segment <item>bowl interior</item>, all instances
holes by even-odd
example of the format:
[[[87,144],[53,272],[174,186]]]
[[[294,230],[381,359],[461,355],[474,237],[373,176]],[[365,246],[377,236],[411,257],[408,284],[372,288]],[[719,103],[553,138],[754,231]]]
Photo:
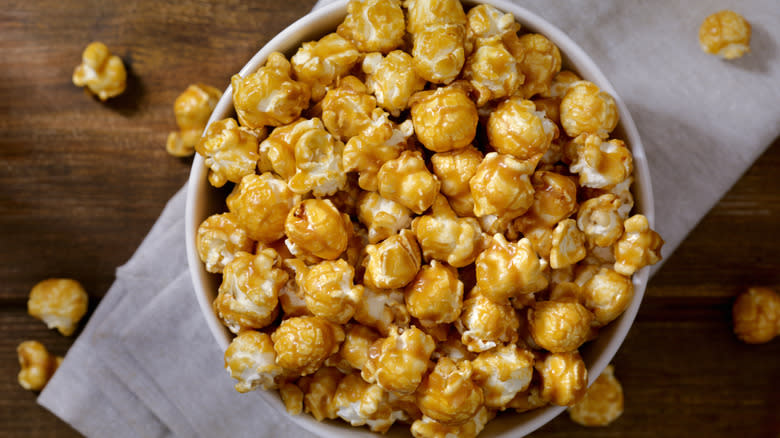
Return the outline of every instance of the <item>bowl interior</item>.
[[[484,0],[478,3],[489,3],[501,10],[512,13],[524,29],[542,33],[559,47],[562,55],[564,68],[576,71],[580,76],[593,82],[615,98],[619,110],[620,122],[614,133],[615,137],[625,139],[634,156],[634,181],[635,210],[645,215],[652,226],[654,222],[654,208],[647,159],[636,127],[625,105],[607,79],[585,52],[564,33],[537,15],[509,1],[501,0]],[[208,170],[201,156],[196,154],[189,177],[185,219],[187,256],[195,293],[210,330],[224,352],[233,336],[221,323],[213,312],[212,306],[219,284],[219,276],[207,272],[197,253],[195,239],[198,226],[209,215],[226,211],[225,199],[228,189],[216,189],[207,182]],[[279,51],[291,57],[302,42],[317,39],[332,31],[346,16],[346,1],[337,1],[306,15],[280,33],[255,54],[239,73],[242,77],[253,72],[262,65],[271,52]],[[635,294],[627,310],[600,333],[596,340],[585,345],[580,350],[589,371],[589,384],[595,379],[612,359],[625,338],[638,311],[649,276],[649,267],[636,272],[633,278]],[[556,405],[521,414],[500,414],[488,425],[479,437],[520,437],[528,434],[545,424],[565,409]],[[354,428],[340,422],[318,422],[308,415],[287,416],[306,430],[324,437],[370,437],[375,435],[364,428]],[[235,115],[232,104],[232,88],[228,87],[215,108],[208,123]],[[277,392],[259,390],[259,394],[283,415],[287,415]],[[393,427],[387,436],[409,436],[408,428]],[[478,2],[463,0],[464,6],[469,7]]]

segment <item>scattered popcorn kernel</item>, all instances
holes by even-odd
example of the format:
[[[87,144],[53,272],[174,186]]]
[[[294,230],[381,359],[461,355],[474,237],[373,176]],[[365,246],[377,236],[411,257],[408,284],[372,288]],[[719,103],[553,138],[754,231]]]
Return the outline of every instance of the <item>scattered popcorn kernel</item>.
[[[608,268],[601,268],[582,287],[582,294],[585,306],[594,314],[594,326],[603,326],[614,320],[624,312],[630,303],[634,292],[633,285],[630,279]]]
[[[216,187],[221,187],[229,181],[239,183],[244,176],[254,173],[255,168],[260,156],[258,152],[258,138],[252,130],[238,126],[237,122],[231,118],[216,121],[209,126],[204,135],[194,146],[196,151],[204,157],[206,166],[210,169],[209,176],[210,183]]]
[[[541,397],[545,400],[560,406],[570,406],[581,400],[587,389],[587,369],[579,353],[575,351],[562,353],[551,353],[542,361],[537,361],[535,366],[541,378]]]
[[[550,261],[551,268],[558,269],[575,264],[586,257],[587,251],[585,247],[586,235],[578,229],[577,222],[572,219],[565,219],[558,223],[553,231],[551,244]]]
[[[290,372],[301,375],[306,375],[315,372],[329,356],[337,352],[341,343],[344,339],[344,331],[340,326],[330,323],[326,319],[316,316],[301,316],[283,320],[279,327],[273,332],[271,336],[276,354],[276,363]]]
[[[530,331],[536,344],[542,348],[554,353],[563,353],[577,350],[588,338],[593,315],[582,305],[576,302],[540,301],[527,311]]]
[[[337,33],[352,42],[359,51],[366,52],[379,52],[386,53],[399,47],[403,44],[403,37],[405,33],[405,23],[403,11],[399,0],[351,0],[347,7],[347,15],[343,22],[338,26]]]
[[[394,289],[403,287],[413,280],[420,267],[421,261],[420,250],[413,233],[409,229],[404,229],[399,233],[388,238],[376,245],[368,245],[366,249],[367,255],[366,270],[364,278],[364,282],[367,286],[378,289]]]
[[[190,85],[174,102],[174,112],[179,131],[170,133],[167,140],[166,149],[169,154],[182,157],[192,155],[213,110],[222,94],[218,89],[202,84]]]
[[[378,290],[368,287],[364,287],[364,292],[362,297],[357,306],[354,319],[362,324],[375,329],[385,337],[395,327],[407,327],[410,321],[410,317],[404,302],[403,290]]]
[[[80,283],[71,279],[47,279],[38,283],[31,289],[27,304],[28,314],[44,322],[48,328],[56,328],[63,336],[71,336],[75,331],[79,321],[87,311],[88,295]]]
[[[118,96],[125,90],[127,74],[123,62],[118,56],[112,55],[106,45],[100,42],[92,42],[87,46],[82,54],[82,62],[73,72],[72,80],[75,86],[84,87],[102,101]]]
[[[360,59],[360,53],[350,41],[335,33],[330,33],[319,40],[303,43],[291,60],[292,68],[297,79],[311,86],[313,100],[318,101],[325,95],[326,87],[334,82],[340,77],[345,76]]]
[[[407,329],[392,330],[388,337],[379,339],[370,347],[368,358],[362,370],[362,377],[368,382],[377,384],[386,390],[409,394],[416,390],[428,368],[429,359],[436,346],[433,338],[413,326]]]
[[[305,83],[291,79],[291,63],[280,53],[274,52],[269,55],[265,65],[245,78],[235,75],[231,79],[234,106],[241,125],[251,128],[261,128],[265,126],[279,126],[291,123],[298,118],[303,110],[308,107],[310,96],[310,87]]]
[[[473,146],[469,145],[464,148],[452,150],[447,152],[441,152],[433,154],[430,159],[433,171],[441,182],[441,192],[448,197],[451,203],[453,198],[457,198],[466,194],[470,195],[469,179],[475,174],[477,169],[483,158],[483,153]]]
[[[56,370],[61,359],[51,355],[43,345],[37,341],[24,341],[18,345],[17,350],[18,359],[21,369],[18,375],[18,382],[24,389],[32,391],[39,391],[43,389]]]
[[[484,159],[479,165],[474,175],[469,181],[471,192],[475,202],[474,213],[479,217],[490,215],[495,215],[506,220],[510,220],[523,214],[532,206],[534,197],[534,191],[529,176],[534,168],[510,155],[491,152],[486,155]]]
[[[234,213],[238,222],[247,232],[250,238],[257,241],[269,243],[282,238],[284,234],[285,221],[289,211],[297,202],[297,197],[288,187],[285,181],[268,172],[261,175],[252,174],[244,176],[241,181],[233,190],[226,200],[230,212]]]
[[[467,347],[469,351],[476,352],[486,351],[503,343],[515,343],[518,338],[519,319],[513,307],[509,304],[500,304],[491,300],[478,289],[474,289],[463,303],[463,308],[460,318],[454,323],[461,335],[461,340]]]
[[[465,26],[461,24],[440,24],[428,27],[412,34],[413,43],[412,54],[415,70],[418,75],[428,81],[437,84],[449,84],[460,74],[465,62],[465,41],[466,33]]]
[[[376,192],[365,192],[360,195],[358,206],[358,218],[368,229],[368,233],[369,242],[376,243],[396,234],[401,230],[410,226],[412,219],[410,210],[397,202],[384,198]]]
[[[390,405],[387,392],[379,386],[365,382],[358,373],[352,373],[343,378],[336,389],[332,402],[338,416],[352,426],[368,425],[372,432],[385,433],[397,419],[403,419],[407,415],[402,411],[394,408]]]
[[[562,126],[568,136],[573,138],[583,134],[594,134],[606,139],[616,126],[619,118],[615,101],[613,97],[604,91],[600,90],[598,86],[591,82],[583,80],[569,85],[562,99],[560,109],[560,117]]]
[[[492,409],[504,409],[517,394],[528,389],[532,379],[534,358],[531,352],[520,348],[514,344],[507,344],[479,354],[471,363],[473,370],[472,379],[482,388],[485,399],[485,406]]]
[[[539,408],[547,405],[550,403],[541,396],[541,388],[539,382],[532,382],[531,386],[526,390],[519,393],[508,403],[507,407],[514,409],[519,413],[525,412]]]
[[[348,228],[352,226],[347,215],[342,216],[330,200],[315,199],[303,200],[290,210],[285,223],[285,233],[289,240],[298,248],[319,258],[330,260],[336,259],[344,252],[347,247],[349,235]]]
[[[305,384],[299,383],[304,393],[304,403],[305,411],[309,413],[318,421],[322,421],[325,419],[337,419],[337,410],[333,400],[337,387],[344,376],[338,369],[330,367],[322,367],[315,372],[312,376],[305,377],[301,380],[306,380]]]
[[[399,116],[400,112],[408,108],[408,101],[411,96],[424,88],[426,81],[416,73],[412,56],[405,52],[396,49],[383,58],[380,53],[371,53],[365,56],[361,68],[366,75],[366,85],[376,98],[378,106],[395,116]]]
[[[738,58],[750,51],[751,26],[749,22],[739,14],[730,10],[722,10],[706,17],[699,30],[699,43],[702,50],[706,53],[716,55],[722,58],[729,60]]]
[[[345,141],[363,132],[372,122],[372,114],[376,106],[376,99],[368,93],[366,86],[357,78],[353,76],[347,76],[337,81],[337,86],[328,90],[320,104],[322,109],[322,122],[330,133],[341,141]]]
[[[516,97],[512,97],[501,102],[496,109],[490,116],[487,127],[488,138],[490,143],[499,153],[512,155],[520,160],[530,160],[534,162],[538,162],[550,146],[552,140],[558,136],[558,129],[554,122],[547,118],[543,112],[537,110],[534,102]]]
[[[462,424],[456,425],[448,425],[437,421],[429,417],[425,416],[413,422],[411,428],[411,432],[415,438],[449,438],[453,437],[464,438],[476,438],[486,425],[495,415],[483,406],[474,416]]]
[[[745,343],[756,344],[769,342],[780,333],[780,296],[774,290],[764,287],[751,287],[736,298],[733,307],[733,328],[737,337]]]
[[[407,10],[407,31],[413,34],[424,30],[432,26],[442,24],[453,24],[466,25],[466,15],[459,0],[405,0],[404,5]]]
[[[278,314],[278,293],[288,280],[288,275],[281,267],[281,259],[274,249],[268,248],[261,251],[256,255],[244,252],[237,252],[232,261],[224,267],[222,283],[219,288],[219,292],[213,304],[215,311],[224,324],[234,333],[238,334],[241,330],[262,328],[272,323]]]
[[[607,426],[616,420],[623,412],[624,400],[622,387],[620,383],[614,375],[614,366],[608,365],[602,373],[593,383],[588,389],[582,399],[568,409],[570,417],[574,422],[584,426]]]
[[[479,40],[489,40],[497,37],[500,40],[508,36],[515,34],[520,29],[520,25],[516,22],[512,14],[503,12],[490,5],[484,4],[480,4],[470,9],[467,14],[466,19],[468,45],[475,48]]]
[[[542,97],[549,98],[562,99],[571,85],[582,80],[576,73],[567,70],[563,70],[555,75],[548,91],[540,94]]]
[[[525,233],[536,227],[552,227],[562,220],[567,218],[577,211],[577,185],[571,177],[548,171],[537,171],[532,175],[531,180],[534,191],[534,198],[533,203],[527,212],[516,220],[514,224],[521,232]]]
[[[197,248],[200,259],[205,265],[207,271],[213,273],[221,273],[226,265],[230,263],[239,251],[248,252],[252,251],[254,243],[249,237],[246,231],[241,227],[233,213],[223,213],[210,216],[200,224],[196,236]]]
[[[576,146],[576,158],[570,167],[570,172],[579,174],[579,180],[580,186],[595,188],[611,188],[627,179],[633,173],[633,160],[632,155],[623,141],[615,139],[604,141],[597,135],[584,134],[573,141]]]
[[[368,359],[368,353],[371,346],[380,336],[377,332],[364,325],[358,324],[353,324],[347,328],[344,342],[341,345],[339,352],[342,358],[344,358],[353,369],[361,370]]]
[[[354,274],[354,269],[344,260],[331,261],[327,260],[310,267],[304,276],[301,285],[307,307],[313,314],[324,318],[331,322],[338,324],[344,324],[353,316],[357,305],[361,298],[363,291],[363,286],[355,286],[353,282]]]
[[[304,395],[301,389],[293,383],[285,383],[279,386],[279,393],[287,412],[291,415],[298,415],[302,413],[303,409],[303,403]]]
[[[477,109],[465,90],[458,83],[447,87],[440,87],[433,91],[421,91],[410,98],[411,116],[417,138],[426,148],[435,152],[444,152],[468,146],[475,138],[478,121]]]
[[[454,425],[462,424],[474,416],[484,403],[484,397],[481,388],[471,380],[472,368],[470,361],[461,361],[457,363],[446,357],[438,360],[433,370],[425,377],[417,390],[417,399],[418,405],[424,415],[445,424]]]
[[[500,234],[496,234],[485,251],[479,254],[476,260],[476,272],[477,286],[482,294],[488,298],[498,303],[505,303],[510,297],[533,293],[544,289],[548,286],[547,262],[539,258],[533,248],[529,239],[524,238],[517,242],[509,242]]]
[[[246,330],[238,334],[231,342],[224,354],[224,366],[230,376],[236,380],[235,389],[242,394],[260,387],[267,390],[276,388],[283,373],[283,369],[276,364],[273,344],[269,335],[252,330]]]
[[[414,151],[404,151],[398,158],[390,160],[383,164],[378,173],[378,191],[385,198],[398,202],[417,214],[421,214],[432,205],[439,191],[441,184],[437,177],[428,171],[421,153]]]
[[[519,61],[519,69],[526,79],[520,87],[520,93],[524,99],[529,99],[537,94],[547,93],[554,77],[561,70],[561,55],[557,46],[544,36],[539,34],[527,34],[520,37],[515,44],[510,44],[509,49]],[[522,57],[516,54],[522,52]]]
[[[463,78],[471,83],[478,106],[483,106],[490,101],[513,95],[517,91],[524,79],[523,75],[518,71],[517,60],[506,48],[498,37],[485,40],[478,40],[476,44],[476,50],[467,57],[463,72]]]
[[[458,317],[462,308],[463,284],[458,278],[457,270],[434,259],[430,264],[422,267],[413,281],[405,288],[405,302],[410,315],[420,320],[421,324],[430,325],[454,322]]]
[[[447,262],[451,266],[458,268],[473,263],[486,244],[486,239],[479,223],[475,218],[459,218],[452,209],[444,196],[439,195],[434,203],[430,214],[415,218],[412,222],[412,230],[416,236],[426,260],[436,259]]]
[[[614,247],[614,253],[616,262],[614,267],[615,271],[626,276],[630,276],[636,271],[645,266],[654,264],[661,260],[661,249],[664,243],[660,235],[649,227],[649,223],[646,217],[642,215],[635,215],[624,221],[624,233],[617,242]]]
[[[624,229],[623,222],[619,214],[618,210],[621,205],[621,201],[611,194],[607,194],[594,198],[590,199],[582,203],[577,215],[577,226],[582,230],[590,244],[602,247],[607,247],[615,243],[623,234]]]

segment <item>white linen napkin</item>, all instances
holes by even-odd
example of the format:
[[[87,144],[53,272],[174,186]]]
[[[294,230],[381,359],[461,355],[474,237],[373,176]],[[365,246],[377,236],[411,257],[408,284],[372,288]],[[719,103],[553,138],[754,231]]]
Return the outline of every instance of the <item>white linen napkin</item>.
[[[526,0],[521,4],[564,30],[596,61],[627,105],[640,131],[650,164],[657,213],[656,227],[667,242],[663,252],[667,258],[684,237],[762,152],[780,133],[780,60],[777,44],[780,39],[780,12],[774,0],[742,2],[735,6],[724,1],[706,2],[591,0],[570,3]],[[186,264],[183,223],[185,187],[172,198],[132,258],[117,270],[117,278],[67,355],[65,360],[37,401],[86,436],[115,437],[311,436],[277,413],[255,393],[237,394],[222,366],[222,354],[207,327],[194,296]],[[697,39],[698,26],[706,15],[732,6],[753,24],[752,52],[739,60],[728,62],[700,52]]]

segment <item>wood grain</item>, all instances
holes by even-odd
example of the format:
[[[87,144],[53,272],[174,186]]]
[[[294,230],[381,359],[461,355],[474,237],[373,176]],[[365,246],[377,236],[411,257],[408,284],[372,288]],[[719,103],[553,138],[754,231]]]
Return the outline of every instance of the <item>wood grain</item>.
[[[24,339],[38,339],[56,354],[64,354],[73,342],[26,315],[26,296],[36,281],[53,276],[77,277],[89,291],[93,310],[113,280],[114,270],[128,259],[173,193],[186,181],[191,160],[169,157],[164,150],[165,135],[174,127],[172,101],[190,83],[202,82],[221,88],[263,43],[311,8],[313,0],[218,2],[187,0],[173,3],[104,1],[40,0],[7,2],[0,16],[0,250],[0,437],[67,437],[79,434],[35,403],[35,394],[23,390],[16,382],[17,366],[15,348]],[[651,282],[636,323],[614,363],[626,395],[626,412],[609,428],[586,429],[575,425],[564,414],[538,431],[534,437],[700,436],[719,437],[778,437],[780,430],[780,340],[758,346],[741,345],[730,332],[730,308],[734,295],[750,285],[780,286],[780,144],[777,140],[705,218]],[[90,40],[103,40],[129,66],[129,86],[126,95],[104,104],[83,94],[69,79],[84,47]]]

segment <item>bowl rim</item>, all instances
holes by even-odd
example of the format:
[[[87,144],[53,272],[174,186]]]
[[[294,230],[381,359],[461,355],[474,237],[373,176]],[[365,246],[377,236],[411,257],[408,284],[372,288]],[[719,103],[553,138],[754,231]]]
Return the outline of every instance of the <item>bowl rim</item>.
[[[508,0],[461,0],[465,7],[482,3],[492,5],[502,11],[511,13],[522,26],[541,33],[557,45],[568,64],[575,64],[579,74],[613,96],[617,105],[624,138],[633,154],[635,207],[639,206],[652,227],[656,220],[648,162],[638,130],[624,102],[593,59],[563,31],[539,15]],[[194,292],[210,331],[222,351],[226,349],[230,341],[227,331],[215,314],[204,285],[208,276],[214,275],[207,272],[198,255],[196,239],[197,228],[206,216],[195,211],[204,209],[197,198],[203,189],[211,187],[207,180],[208,169],[202,156],[196,154],[188,177],[185,213],[185,235],[187,259]],[[257,70],[273,51],[288,52],[307,40],[300,38],[312,25],[342,19],[346,14],[347,0],[337,0],[315,9],[288,26],[257,51],[237,74],[243,77]],[[634,295],[629,306],[621,316],[607,326],[611,336],[588,368],[588,384],[592,383],[609,363],[625,340],[639,309],[650,274],[650,267],[645,267],[633,275]],[[322,436],[375,436],[370,431],[341,423],[337,426],[318,422],[308,415],[288,415],[277,393],[270,391],[258,391],[269,404],[292,421],[310,432]],[[553,419],[567,408],[552,405],[517,415],[526,417],[522,424],[497,432],[495,436],[504,438],[525,436]],[[232,86],[228,85],[209,118],[208,124],[232,115]]]

